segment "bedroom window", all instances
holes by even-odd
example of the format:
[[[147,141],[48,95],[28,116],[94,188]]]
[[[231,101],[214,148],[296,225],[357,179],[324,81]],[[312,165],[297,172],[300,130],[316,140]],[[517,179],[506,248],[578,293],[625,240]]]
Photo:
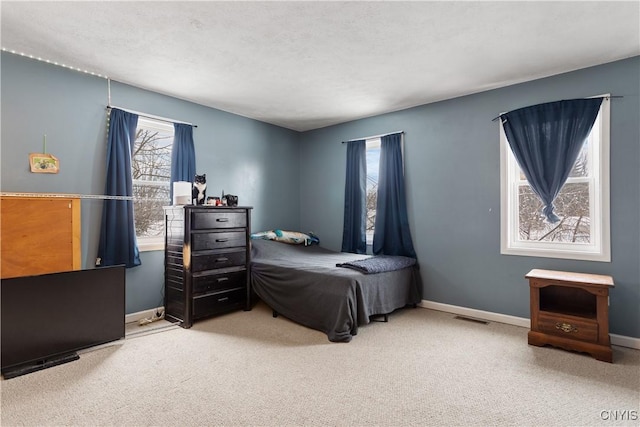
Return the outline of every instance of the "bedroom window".
[[[171,152],[174,136],[174,126],[170,123],[143,117],[139,117],[136,133],[136,139],[132,154],[132,171],[134,202],[134,219],[139,251],[164,249],[164,220],[162,206],[168,205],[170,200]]]
[[[372,245],[375,225],[378,185],[379,162],[380,158],[381,138],[373,138],[366,140],[366,226],[365,230],[366,236],[366,241],[367,245]]]
[[[604,98],[594,125],[570,173],[569,177],[555,200],[555,211],[560,219],[558,223],[547,223],[541,213],[543,204],[533,192],[514,157],[507,141],[503,127],[500,124],[501,176],[501,254],[598,261],[610,262],[609,192],[609,98]]]

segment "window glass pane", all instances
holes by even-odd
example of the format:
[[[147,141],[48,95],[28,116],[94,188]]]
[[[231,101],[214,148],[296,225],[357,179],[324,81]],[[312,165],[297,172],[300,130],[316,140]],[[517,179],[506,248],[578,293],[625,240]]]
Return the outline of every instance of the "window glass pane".
[[[164,216],[162,206],[170,203],[171,150],[173,142],[173,125],[144,118],[139,118],[138,125],[132,156],[132,170],[134,201],[134,213],[136,233],[138,238],[162,237],[164,232]]]
[[[169,185],[149,185],[134,183],[133,187],[134,197],[134,206],[136,235],[139,237],[148,237],[163,236],[164,230],[164,216],[162,207],[166,205],[169,198]]]
[[[375,225],[377,199],[378,185],[379,161],[380,157],[380,138],[367,141],[366,158],[366,213],[366,234],[372,238]]]
[[[589,139],[587,139],[584,144],[572,169],[569,175],[569,178],[578,177],[589,177]],[[519,173],[519,179],[526,182],[526,178],[523,172],[518,167]]]
[[[133,160],[132,165],[132,178],[135,180],[160,181],[170,181],[171,163],[171,148],[173,141],[173,135],[153,129],[142,128],[139,126],[137,130],[136,139],[132,156]]]
[[[561,219],[559,223],[552,224],[546,223],[541,212],[543,204],[533,192],[528,184],[519,186],[518,204],[519,212],[519,241],[539,241],[569,243],[591,243],[591,222],[589,206],[589,183],[585,182],[579,183],[568,183],[564,185],[554,203],[556,215]]]

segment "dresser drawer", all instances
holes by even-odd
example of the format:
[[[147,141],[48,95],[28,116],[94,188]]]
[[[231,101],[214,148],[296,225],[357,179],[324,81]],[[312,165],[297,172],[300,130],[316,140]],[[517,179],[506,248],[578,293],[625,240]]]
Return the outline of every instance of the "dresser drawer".
[[[215,274],[205,274],[199,273],[193,275],[192,283],[193,295],[210,292],[225,290],[241,287],[246,289],[247,283],[247,271],[243,268],[239,271],[231,271]]]
[[[238,289],[230,291],[204,295],[193,298],[193,317],[198,318],[207,316],[230,310],[244,307],[246,296],[246,289]]]
[[[206,251],[194,253],[192,257],[192,271],[197,272],[215,269],[237,266],[245,266],[246,262],[246,248],[241,248],[239,249],[217,251]]]
[[[214,207],[207,210],[201,211],[196,211],[192,213],[191,226],[193,230],[227,228],[242,228],[247,227],[247,217],[244,210],[233,211],[225,210],[216,211]]]
[[[538,329],[544,333],[583,341],[598,342],[598,326],[596,322],[583,321],[571,318],[559,317],[551,316],[540,314],[538,320]]]
[[[230,231],[228,232],[193,233],[192,234],[192,251],[227,248],[234,247],[246,247],[246,231]]]

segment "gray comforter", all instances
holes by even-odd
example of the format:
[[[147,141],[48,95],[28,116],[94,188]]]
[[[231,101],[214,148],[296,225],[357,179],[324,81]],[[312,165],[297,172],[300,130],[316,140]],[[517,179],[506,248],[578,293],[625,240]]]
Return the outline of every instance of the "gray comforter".
[[[386,256],[382,255],[380,256],[376,256],[365,259],[351,261],[335,264],[339,267],[352,268],[367,274],[373,274],[390,271],[398,270],[412,266],[416,263],[416,259],[402,256]]]
[[[331,342],[348,342],[357,334],[358,326],[370,323],[370,316],[389,313],[408,304],[417,304],[420,300],[416,277],[417,273],[414,266],[402,269],[374,274],[365,274],[356,270],[335,266],[341,263],[368,258],[368,256],[335,252],[316,246],[291,245],[270,240],[252,240],[251,280],[254,291],[272,309],[295,322],[325,332]]]

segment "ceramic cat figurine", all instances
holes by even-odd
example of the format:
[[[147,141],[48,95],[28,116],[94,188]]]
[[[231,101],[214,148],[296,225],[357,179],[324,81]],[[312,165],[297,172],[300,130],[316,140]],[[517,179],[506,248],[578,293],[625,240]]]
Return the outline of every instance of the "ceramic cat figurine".
[[[206,200],[206,174],[200,175],[195,174],[192,191],[192,197],[194,204],[199,205],[204,205]]]

